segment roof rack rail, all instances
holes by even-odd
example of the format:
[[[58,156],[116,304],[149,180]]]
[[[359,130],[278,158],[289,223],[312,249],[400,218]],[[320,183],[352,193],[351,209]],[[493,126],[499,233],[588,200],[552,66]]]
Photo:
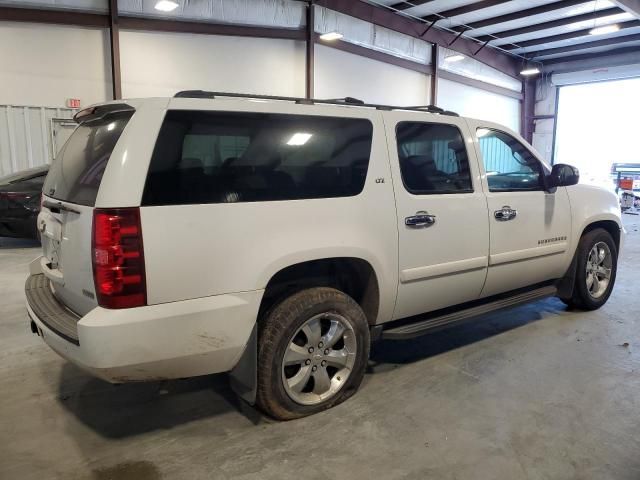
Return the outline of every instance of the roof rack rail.
[[[406,107],[407,109],[412,110],[423,110],[432,113],[437,113],[447,115],[456,116],[460,116],[455,112],[449,111],[437,106],[433,105],[427,105],[425,106],[420,106]]]
[[[214,92],[199,90],[186,90],[175,93],[174,98],[214,99],[217,97],[238,98],[289,101],[299,104],[312,104],[346,105],[373,108],[380,110],[405,110],[418,111],[453,116],[459,116],[457,113],[445,110],[439,107],[433,105],[421,106],[397,106],[365,103],[364,101],[353,97],[347,97],[336,99],[310,99],[298,97],[279,96],[251,94],[220,92]]]
[[[364,105],[365,103],[364,101],[353,97],[345,97],[343,98],[330,99],[326,101],[329,101],[339,103],[353,104],[358,105]]]

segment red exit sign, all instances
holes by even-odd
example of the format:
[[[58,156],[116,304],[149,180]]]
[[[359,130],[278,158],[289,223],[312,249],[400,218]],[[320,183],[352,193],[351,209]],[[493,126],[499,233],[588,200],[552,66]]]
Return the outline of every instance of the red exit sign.
[[[69,108],[73,108],[75,109],[80,108],[81,103],[80,99],[70,98],[66,100],[66,106]]]

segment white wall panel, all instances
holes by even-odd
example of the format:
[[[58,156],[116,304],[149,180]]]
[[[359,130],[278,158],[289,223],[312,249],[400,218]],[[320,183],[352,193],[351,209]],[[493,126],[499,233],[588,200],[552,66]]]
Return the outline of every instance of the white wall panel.
[[[444,79],[439,79],[437,106],[460,113],[460,115],[500,123],[518,132],[520,125],[520,101],[516,99]]]
[[[192,20],[204,22],[236,24],[300,29],[305,24],[306,18],[306,3],[294,0],[175,0],[179,7],[170,12],[161,12],[154,8],[158,0],[118,0],[119,12],[123,15],[153,17],[165,19]]]
[[[121,31],[120,36],[122,83],[123,97],[173,96],[179,90],[197,89],[259,94],[304,96],[305,84],[305,46],[303,42],[289,40],[168,33]]]
[[[79,98],[83,105],[104,101],[111,98],[109,39],[107,30],[25,23],[0,22],[0,58],[2,62],[0,69],[0,104],[12,104],[57,107],[63,107],[67,98]]]
[[[108,11],[108,0],[0,0],[0,5],[12,7],[52,9],[71,10],[77,10],[82,11],[103,13]]]
[[[342,40],[351,43],[392,55],[411,60],[418,63],[431,64],[431,44],[425,41],[344,14],[318,6],[315,9],[315,20],[314,31],[320,34],[331,32],[338,32],[343,35]]]
[[[459,54],[455,51],[442,47],[438,51],[440,69],[459,75],[481,81],[517,92],[522,92],[522,81],[512,77],[475,59]],[[448,60],[453,58],[455,61]]]
[[[321,45],[316,45],[315,54],[315,98],[342,98],[348,96],[354,97],[369,103],[375,103],[397,105],[425,105],[429,103],[430,77],[421,73],[349,53]]]

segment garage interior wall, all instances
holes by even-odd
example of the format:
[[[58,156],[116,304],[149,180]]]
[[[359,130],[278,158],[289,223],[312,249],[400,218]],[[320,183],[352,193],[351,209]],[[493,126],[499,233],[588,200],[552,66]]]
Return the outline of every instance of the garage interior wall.
[[[305,41],[180,33],[120,30],[120,60],[123,97],[171,96],[178,90],[202,89],[286,96],[305,96]],[[0,57],[4,60],[0,80],[0,105],[64,108],[67,98],[79,98],[84,106],[111,99],[111,82],[109,33],[106,29],[9,22],[0,22]],[[367,102],[400,105],[425,105],[430,103],[430,75],[316,43],[314,58],[314,97],[321,98],[357,97]],[[437,104],[460,114],[500,122],[518,131],[520,120],[520,103],[517,99],[440,78]],[[351,40],[361,47],[381,50],[392,55],[397,49],[405,60],[410,58],[418,64],[429,61],[430,47],[379,28],[370,31],[359,24]],[[50,111],[45,111],[45,133],[39,123],[17,119],[12,124],[29,125],[33,131],[20,135],[9,131],[9,122],[0,122],[1,138],[8,138],[9,132],[14,135],[12,146],[18,152],[43,152],[41,156],[33,153],[25,163],[29,165],[52,160],[44,156],[44,145],[24,145],[35,138],[51,138]],[[4,175],[15,169],[13,161],[4,162],[0,175]],[[336,17],[343,24],[349,18]],[[291,21],[301,21],[296,13]],[[324,22],[334,17],[324,15]]]
[[[397,105],[425,105],[430,103],[430,76],[425,74],[360,56],[318,44],[315,48],[315,65],[314,69],[315,97],[320,98],[343,98],[349,96],[354,97],[369,103],[375,103]]]
[[[23,23],[0,22],[0,57],[2,64],[0,71],[0,105],[25,105],[51,107],[63,107],[67,98],[81,98],[85,105],[111,99],[109,32],[105,29]]]
[[[454,111],[464,116],[496,122],[507,126],[516,132],[520,131],[520,112],[521,104],[520,100],[503,95],[468,86],[449,80],[440,78],[438,84],[437,105],[443,108]]]
[[[305,45],[302,41],[194,34],[121,31],[120,36],[122,83],[123,97],[173,96],[178,90],[197,89],[288,96],[305,96]]]

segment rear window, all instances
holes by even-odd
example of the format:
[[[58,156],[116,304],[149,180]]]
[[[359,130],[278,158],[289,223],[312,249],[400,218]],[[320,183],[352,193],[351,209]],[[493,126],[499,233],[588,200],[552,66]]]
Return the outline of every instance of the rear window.
[[[355,196],[362,191],[366,179],[372,140],[372,124],[368,120],[360,119],[274,114],[186,111],[173,110],[167,113],[154,150],[143,196],[143,205],[159,205],[248,202],[322,198]]]
[[[132,115],[130,111],[113,114],[85,122],[79,125],[65,144],[51,166],[43,188],[43,194],[63,201],[90,206],[94,206],[102,177],[110,156],[119,138]]]

